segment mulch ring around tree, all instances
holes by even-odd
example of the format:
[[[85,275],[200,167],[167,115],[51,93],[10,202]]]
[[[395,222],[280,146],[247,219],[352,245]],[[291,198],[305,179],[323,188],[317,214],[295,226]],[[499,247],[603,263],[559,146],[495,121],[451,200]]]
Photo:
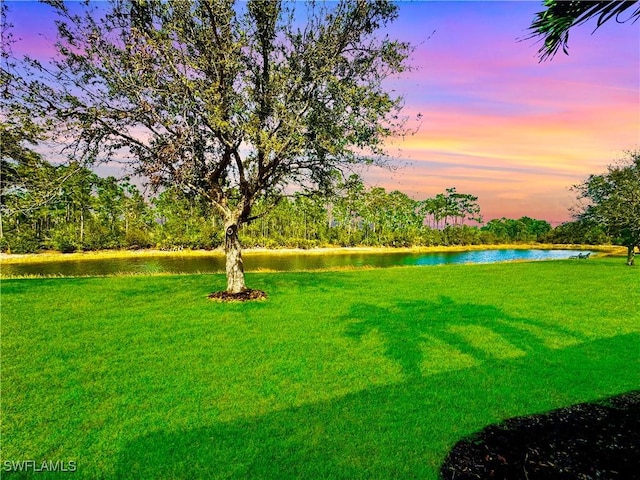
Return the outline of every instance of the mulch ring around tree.
[[[209,299],[220,302],[243,302],[250,301],[263,300],[267,298],[266,293],[260,290],[246,289],[242,291],[237,293],[233,293],[225,291],[211,293],[208,297]]]
[[[441,476],[446,480],[502,479],[507,480],[570,479],[574,480],[613,479],[627,480],[640,479],[640,391],[633,391],[601,402],[579,404],[538,415],[514,418],[497,425],[492,425],[458,442],[450,452],[441,469]]]

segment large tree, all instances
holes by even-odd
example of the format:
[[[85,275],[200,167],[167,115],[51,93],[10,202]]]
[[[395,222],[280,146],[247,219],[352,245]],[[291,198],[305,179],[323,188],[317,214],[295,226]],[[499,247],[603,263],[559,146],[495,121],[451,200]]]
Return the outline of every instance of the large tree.
[[[28,103],[34,114],[58,119],[75,158],[91,162],[123,157],[156,188],[171,185],[207,199],[224,218],[228,293],[246,292],[238,229],[262,213],[253,210],[259,198],[261,206],[275,203],[292,184],[309,191],[324,189],[335,181],[337,170],[383,159],[385,138],[402,130],[401,98],[394,98],[384,89],[383,80],[404,70],[411,46],[388,38],[382,29],[397,16],[397,8],[391,1],[291,2],[256,0],[236,4],[231,0],[176,0],[114,1],[108,4],[66,4],[58,0],[48,0],[58,15],[58,56],[49,63],[29,62],[39,80],[24,82],[22,101]]]
[[[591,221],[603,226],[607,232],[627,247],[628,251],[627,265],[634,265],[635,247],[640,248],[640,151],[627,152],[627,157],[616,164],[609,166],[607,173],[599,175],[592,175],[584,182],[574,187],[586,203],[578,215],[580,219]]]
[[[553,58],[560,48],[568,55],[568,43],[570,30],[575,26],[594,20],[596,30],[605,23],[612,20],[622,23],[629,21],[634,22],[640,18],[640,4],[637,0],[631,1],[590,1],[544,0],[545,10],[537,13],[529,29],[531,33],[529,38],[540,38],[544,42],[538,53],[541,60]]]

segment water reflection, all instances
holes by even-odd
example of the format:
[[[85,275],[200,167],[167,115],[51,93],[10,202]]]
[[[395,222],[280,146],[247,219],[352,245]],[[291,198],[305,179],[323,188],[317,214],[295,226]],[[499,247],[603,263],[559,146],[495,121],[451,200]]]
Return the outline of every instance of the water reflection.
[[[385,267],[409,265],[426,266],[449,264],[482,263],[492,263],[510,261],[527,261],[567,259],[577,252],[569,250],[516,250],[515,249],[436,253],[387,252],[315,253],[311,252],[291,253],[283,253],[271,252],[267,253],[249,252],[245,255],[245,270],[250,271],[289,271],[318,270],[351,267]],[[2,276],[31,275],[60,276],[91,276],[136,273],[214,273],[225,272],[224,256],[218,252],[212,252],[211,255],[193,257],[185,256],[151,256],[116,259],[111,258],[8,265],[2,265]]]

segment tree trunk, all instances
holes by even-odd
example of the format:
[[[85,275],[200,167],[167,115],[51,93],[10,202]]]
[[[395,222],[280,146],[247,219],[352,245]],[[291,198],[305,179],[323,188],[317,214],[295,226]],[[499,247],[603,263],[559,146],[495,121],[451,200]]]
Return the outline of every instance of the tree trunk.
[[[238,236],[238,227],[237,223],[233,222],[225,225],[225,243],[226,265],[227,287],[227,292],[232,293],[238,293],[246,290],[244,275],[244,269],[241,251],[241,247]]]
[[[634,265],[635,255],[635,246],[631,244],[628,248],[627,264],[628,266],[632,266]]]
[[[83,244],[84,244],[84,213],[85,212],[81,211],[80,218],[81,219],[80,226],[80,243]]]

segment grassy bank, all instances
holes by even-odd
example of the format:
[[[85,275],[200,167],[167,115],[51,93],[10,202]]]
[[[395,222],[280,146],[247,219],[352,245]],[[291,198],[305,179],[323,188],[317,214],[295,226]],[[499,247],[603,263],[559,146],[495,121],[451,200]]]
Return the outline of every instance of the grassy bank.
[[[462,246],[404,247],[343,247],[300,249],[245,249],[242,254],[249,257],[252,255],[268,253],[287,254],[302,254],[314,255],[362,252],[370,252],[391,253],[400,252],[433,253],[508,249],[580,249],[597,251],[604,255],[626,255],[626,247],[606,245],[595,246],[591,245],[562,245],[533,243],[529,244],[472,245]],[[151,249],[147,250],[109,250],[67,253],[50,251],[34,254],[8,254],[0,253],[0,263],[11,264],[57,262],[67,260],[75,261],[79,260],[114,259],[164,256],[168,257],[183,256],[194,257],[221,256],[225,254],[221,249],[215,250],[189,250],[171,251]]]
[[[224,288],[224,276],[217,275],[3,280],[2,288],[2,460],[75,461],[75,478],[421,478],[434,479],[446,452],[458,439],[491,423],[517,415],[542,412],[639,388],[640,312],[639,272],[616,259],[595,258],[585,262],[568,261],[309,273],[248,274],[249,286],[267,291],[268,301],[244,305],[207,302],[207,293]]]

